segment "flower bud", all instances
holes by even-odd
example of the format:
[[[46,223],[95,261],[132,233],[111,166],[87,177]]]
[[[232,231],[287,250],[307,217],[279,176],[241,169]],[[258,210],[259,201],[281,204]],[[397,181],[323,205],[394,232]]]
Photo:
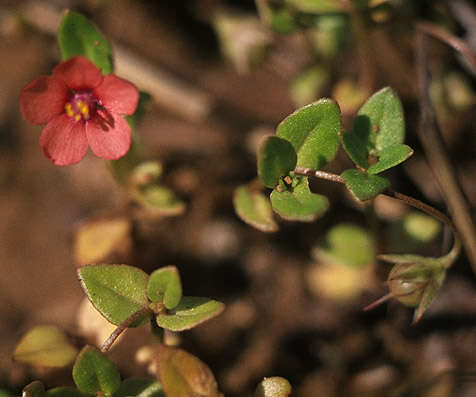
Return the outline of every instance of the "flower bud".
[[[392,269],[388,277],[387,281],[391,294],[400,302],[407,306],[416,307],[420,302],[425,289],[432,277],[432,271],[426,265],[415,263],[404,263],[402,264],[396,264]]]

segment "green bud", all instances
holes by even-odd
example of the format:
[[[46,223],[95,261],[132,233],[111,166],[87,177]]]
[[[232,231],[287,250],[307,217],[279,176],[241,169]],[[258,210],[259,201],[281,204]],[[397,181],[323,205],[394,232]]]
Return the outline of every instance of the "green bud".
[[[392,269],[388,277],[387,282],[392,296],[402,303],[407,306],[414,307],[418,306],[422,298],[425,289],[432,277],[432,272],[430,268],[422,264],[414,263],[404,263],[402,264],[396,264]]]

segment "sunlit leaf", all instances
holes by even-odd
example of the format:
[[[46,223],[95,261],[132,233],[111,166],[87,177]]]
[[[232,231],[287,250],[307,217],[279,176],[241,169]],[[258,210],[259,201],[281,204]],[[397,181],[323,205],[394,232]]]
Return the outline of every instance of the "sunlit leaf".
[[[158,375],[163,387],[165,393],[167,397],[223,397],[223,394],[219,392],[217,384],[213,374],[206,364],[194,356],[183,350],[163,345],[159,345],[157,357],[158,371]]]
[[[182,214],[185,210],[185,203],[179,199],[173,191],[165,187],[156,185],[145,186],[143,189],[137,189],[134,193],[135,200],[141,205],[147,215],[154,216],[173,216]]]
[[[315,169],[320,169],[335,157],[338,147],[339,140],[338,135],[341,129],[341,115],[339,107],[333,100],[327,99],[321,99],[313,103],[299,109],[284,119],[277,127],[277,135],[291,142],[297,154],[297,166]]]
[[[141,310],[148,307],[149,302],[146,295],[146,290],[148,275],[138,268],[126,265],[103,265],[94,265],[84,266],[78,269],[78,273],[81,284],[88,297],[97,310],[107,319],[114,324],[119,325],[126,319]],[[130,326],[132,327],[137,326],[145,322],[148,316],[144,314],[144,318],[139,319]]]
[[[260,383],[257,388],[255,392],[255,397],[286,397],[290,396],[292,389],[291,385],[287,379],[280,377],[272,377],[268,378],[264,378]]]
[[[376,154],[385,149],[396,144],[403,144],[405,136],[405,129],[402,105],[398,97],[390,87],[385,87],[371,96],[360,109],[354,122],[354,132],[362,141],[366,143],[370,154]]]
[[[361,267],[372,264],[375,260],[375,248],[373,240],[368,232],[364,229],[356,225],[343,223],[333,226],[330,231],[326,234],[325,239],[318,246],[313,249],[313,254],[321,263],[338,264],[353,267]]]
[[[379,194],[386,190],[390,185],[390,181],[383,177],[376,175],[369,175],[362,171],[355,169],[351,169],[343,172],[341,175],[345,182],[346,186],[356,199],[364,201],[374,198]]]
[[[121,382],[119,372],[114,363],[99,351],[96,347],[90,346],[85,346],[79,354],[72,371],[73,380],[80,391],[88,394],[97,395],[98,392],[102,392],[106,396],[111,396],[119,387]]]
[[[78,264],[87,264],[99,262],[107,258],[112,254],[130,247],[132,243],[130,239],[131,225],[130,220],[120,217],[104,217],[83,222],[75,235],[74,248],[75,259]]]
[[[190,329],[221,314],[225,307],[223,303],[208,298],[200,297],[196,297],[184,296],[178,305],[167,314],[159,314],[156,319],[158,326],[164,328],[174,331],[181,331]]]
[[[15,349],[12,357],[17,361],[32,365],[50,367],[65,367],[73,361],[77,354],[77,350],[68,340],[64,332],[54,326],[37,326],[25,334]]]
[[[297,185],[290,190],[280,192],[276,189],[274,189],[270,196],[272,207],[283,219],[289,220],[310,222],[313,221],[322,215],[327,209],[329,205],[328,199],[323,195],[312,193],[309,188],[307,178],[301,178],[297,181]]]
[[[288,175],[295,168],[297,159],[295,151],[293,147],[287,140],[274,136],[268,136],[263,142],[260,147],[258,154],[258,175],[261,179],[266,187],[273,188],[279,184],[280,178]]]
[[[99,67],[103,74],[109,74],[113,72],[113,59],[111,47],[104,36],[91,22],[91,21],[82,15],[68,10],[64,15],[60,23],[58,31],[58,41],[62,59],[66,60],[75,56],[80,55],[85,56]]]
[[[402,144],[396,144],[379,151],[378,155],[379,157],[378,162],[370,166],[366,171],[370,174],[377,174],[395,166],[403,162],[407,159],[413,154],[413,150],[409,146]]]
[[[158,302],[162,302],[167,309],[173,309],[178,305],[182,297],[182,288],[178,269],[174,266],[166,266],[168,267],[163,267],[156,270],[149,276],[147,287],[147,295],[150,300],[155,303]]]
[[[234,207],[237,214],[243,221],[264,232],[273,232],[278,230],[278,226],[273,218],[271,205],[268,197],[267,197],[262,193],[251,189],[246,185],[238,187],[234,192],[233,201]]]

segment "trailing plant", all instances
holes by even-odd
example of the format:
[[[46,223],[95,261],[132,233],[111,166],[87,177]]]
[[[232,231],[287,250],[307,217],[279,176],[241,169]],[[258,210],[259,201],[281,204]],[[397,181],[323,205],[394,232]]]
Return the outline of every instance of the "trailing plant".
[[[262,231],[273,232],[279,228],[272,215],[273,210],[284,220],[310,222],[324,215],[329,206],[329,200],[321,194],[310,191],[309,178],[322,179],[343,184],[353,198],[360,202],[369,202],[381,194],[392,197],[429,214],[450,228],[454,234],[454,242],[451,251],[443,257],[426,257],[415,255],[380,255],[379,259],[395,264],[386,281],[390,290],[388,295],[366,308],[368,309],[392,297],[409,306],[416,307],[413,321],[417,322],[428,308],[444,281],[447,269],[454,263],[461,249],[461,245],[451,220],[434,208],[418,200],[392,190],[390,180],[380,174],[406,161],[413,153],[412,149],[404,144],[405,130],[403,110],[399,98],[391,88],[385,87],[371,96],[358,111],[351,130],[343,130],[339,105],[331,99],[322,99],[298,109],[279,124],[275,134],[264,139],[257,153],[257,169],[261,187],[255,182],[237,188],[234,195],[234,203],[237,214],[244,221]],[[335,158],[340,144],[356,167],[345,170],[339,175],[321,170]],[[269,199],[261,192],[265,188],[272,189]]]

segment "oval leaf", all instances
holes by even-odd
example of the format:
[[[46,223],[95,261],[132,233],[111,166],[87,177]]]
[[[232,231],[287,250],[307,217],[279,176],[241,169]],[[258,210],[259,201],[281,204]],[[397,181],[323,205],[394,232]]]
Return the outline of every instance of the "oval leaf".
[[[38,381],[34,381],[29,384],[23,388],[22,397],[45,397],[46,393],[45,388],[42,382]]]
[[[255,397],[288,397],[291,393],[292,389],[291,385],[287,379],[280,377],[271,377],[269,378],[264,378],[258,386],[255,392]]]
[[[75,12],[67,11],[64,15],[60,23],[57,36],[62,59],[66,60],[78,55],[82,55],[86,57],[98,66],[101,70],[103,74],[109,74],[113,72],[113,59],[111,47],[106,39],[100,31],[84,16]]]
[[[266,187],[273,188],[279,184],[280,178],[288,175],[291,171],[295,169],[297,159],[295,151],[293,147],[287,140],[274,136],[268,136],[263,142],[260,147],[258,154],[258,175]]]
[[[157,381],[152,379],[146,379],[130,378],[123,381],[120,386],[118,390],[114,392],[113,397],[127,397],[131,396],[140,397],[165,397],[164,393],[163,393],[161,384]]]
[[[353,131],[346,131],[341,133],[341,141],[345,151],[353,162],[359,167],[364,169],[368,168],[369,147],[367,143],[363,140]]]
[[[379,159],[378,162],[370,166],[367,171],[370,174],[377,174],[395,166],[403,162],[409,158],[413,154],[413,150],[409,146],[401,144],[396,144],[383,149],[378,154]]]
[[[375,197],[390,187],[390,181],[383,177],[376,175],[369,175],[361,170],[351,169],[343,172],[341,175],[345,182],[346,186],[355,198],[361,201],[365,201]]]
[[[74,365],[72,373],[73,379],[79,390],[85,393],[95,395],[99,392],[103,392],[105,396],[109,396],[119,388],[121,382],[119,372],[113,362],[106,357],[96,348],[92,346],[85,346],[80,353]]]
[[[95,308],[108,320],[114,324],[119,325],[126,319],[138,311],[148,307],[149,303],[146,294],[146,289],[148,276],[141,269],[126,265],[91,265],[78,268],[78,273],[82,287]],[[131,327],[140,325],[146,321],[148,314],[143,318],[138,320],[131,325]]]
[[[353,129],[355,134],[366,144],[370,154],[376,154],[385,149],[396,144],[403,144],[405,136],[405,129],[402,105],[398,97],[390,87],[385,87],[371,96],[360,109],[355,120]]]
[[[204,322],[217,316],[223,312],[225,305],[221,302],[202,297],[188,297],[183,297],[178,306],[171,310],[169,314],[159,314],[156,319],[157,323],[160,327],[174,331],[181,331],[190,329]]]
[[[219,392],[217,384],[213,374],[206,364],[194,356],[183,350],[163,345],[159,345],[157,360],[158,375],[163,387],[166,396],[173,397],[223,397],[223,394]]]
[[[182,297],[182,289],[179,272],[175,266],[168,266],[156,270],[150,275],[147,287],[147,295],[150,300],[155,303],[159,302],[163,302],[163,303],[167,309],[173,309],[178,305]]]
[[[233,197],[233,202],[236,213],[243,221],[264,232],[274,232],[278,230],[278,226],[273,218],[271,205],[268,197],[260,192],[254,191],[247,186],[243,185],[238,187],[235,191]]]
[[[328,209],[329,205],[328,199],[322,195],[312,193],[309,189],[307,178],[301,178],[297,180],[297,185],[291,190],[280,192],[278,190],[274,189],[270,196],[273,209],[284,219],[289,220],[310,222],[313,221],[319,217]]]
[[[131,224],[129,220],[121,217],[115,217],[107,218],[103,218],[87,221],[82,224],[75,235],[74,248],[76,263],[83,264],[96,263],[107,258],[112,254],[123,249],[131,245],[130,236],[131,228]]]
[[[173,191],[165,187],[156,185],[151,185],[143,188],[135,190],[134,195],[135,200],[142,206],[147,215],[156,216],[174,216],[182,214],[185,210],[185,203],[179,200]]]
[[[338,135],[341,129],[341,113],[337,104],[332,99],[322,99],[299,109],[284,119],[277,127],[277,135],[291,142],[297,154],[297,166],[302,167],[316,169],[320,169],[333,159],[337,152],[339,140]]]
[[[371,265],[375,260],[375,248],[373,240],[368,232],[364,229],[356,225],[343,223],[332,227],[330,231],[326,234],[324,241],[320,243],[317,247],[313,249],[313,254],[321,263],[330,264],[336,264],[353,267],[363,267],[367,265]]]
[[[33,365],[58,368],[67,366],[73,361],[77,354],[77,349],[70,343],[63,331],[56,327],[52,326],[37,326],[30,330],[21,340],[17,346],[13,354],[14,359],[23,363]]]

